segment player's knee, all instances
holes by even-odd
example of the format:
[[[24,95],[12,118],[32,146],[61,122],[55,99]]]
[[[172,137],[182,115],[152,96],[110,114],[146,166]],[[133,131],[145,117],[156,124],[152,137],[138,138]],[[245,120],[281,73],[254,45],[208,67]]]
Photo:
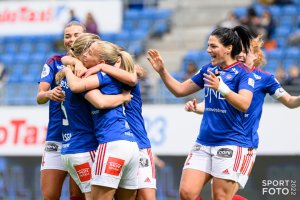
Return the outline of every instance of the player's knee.
[[[52,193],[48,192],[49,193],[45,192],[43,194],[43,200],[59,200],[60,198],[60,194],[51,192]]]
[[[189,188],[185,187],[181,187],[179,190],[180,198],[182,200],[193,200],[197,199],[197,198],[199,194],[198,193],[194,191]]]

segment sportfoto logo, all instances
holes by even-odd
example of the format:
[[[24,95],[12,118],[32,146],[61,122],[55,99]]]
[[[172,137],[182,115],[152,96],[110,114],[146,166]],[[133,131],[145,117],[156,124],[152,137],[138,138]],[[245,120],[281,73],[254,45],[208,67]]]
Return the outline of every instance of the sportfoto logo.
[[[296,194],[297,189],[296,186],[296,180],[262,180],[262,195],[277,196],[295,196]]]

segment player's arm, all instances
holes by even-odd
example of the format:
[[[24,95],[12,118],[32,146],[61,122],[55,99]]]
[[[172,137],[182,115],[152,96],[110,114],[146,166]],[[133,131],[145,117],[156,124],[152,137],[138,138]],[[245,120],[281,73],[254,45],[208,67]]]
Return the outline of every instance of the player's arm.
[[[171,75],[167,70],[164,65],[164,62],[162,58],[157,50],[150,50],[149,49],[148,54],[150,56],[148,59],[152,66],[155,70],[160,76],[167,88],[177,97],[183,97],[196,92],[197,91],[201,89],[201,88],[190,79],[189,79],[182,83],[178,81],[174,78]]]
[[[191,100],[193,101],[188,101],[185,105],[185,110],[188,112],[193,112],[198,114],[202,114],[204,113],[205,105],[205,101],[201,101],[203,102],[197,104],[196,99]]]
[[[131,99],[133,97],[130,93],[130,91],[124,91],[120,94],[116,95],[103,95],[99,89],[94,89],[89,91],[85,94],[85,99],[89,101],[93,106],[99,109],[107,109],[116,107],[124,103],[128,103]]]
[[[206,77],[202,79],[208,83],[205,86],[213,89],[221,93],[224,98],[234,107],[238,110],[242,112],[246,112],[252,102],[253,94],[250,90],[244,89],[239,90],[237,94],[229,88],[223,81],[221,77],[217,77],[215,74],[210,71],[206,71],[208,72],[208,74],[204,74],[204,77]]]
[[[103,63],[102,63],[93,67],[86,72],[85,77],[86,77],[94,73],[101,71],[120,81],[121,82],[130,86],[134,86],[137,84],[138,80],[136,73],[131,73],[117,67],[114,67],[110,65]]]
[[[78,59],[71,56],[63,56],[61,59],[62,63],[66,66],[69,65],[74,66],[75,70],[74,69],[74,73],[77,77],[81,77],[87,70],[86,67],[84,67],[83,63],[79,60]]]
[[[299,107],[300,105],[300,96],[291,96],[289,93],[285,92],[279,99],[278,97],[278,101],[279,101],[287,107],[292,109],[295,108]]]
[[[44,104],[51,100],[55,101],[60,102],[64,101],[65,97],[65,95],[62,91],[62,88],[59,86],[56,87],[51,90],[49,90],[50,88],[50,84],[47,82],[40,82],[38,89],[37,99],[37,103],[40,104]]]
[[[90,76],[86,78],[79,78],[73,74],[72,70],[70,68],[66,67],[62,69],[65,74],[69,86],[72,92],[77,93],[83,92],[94,89],[98,88],[100,86],[97,74]]]

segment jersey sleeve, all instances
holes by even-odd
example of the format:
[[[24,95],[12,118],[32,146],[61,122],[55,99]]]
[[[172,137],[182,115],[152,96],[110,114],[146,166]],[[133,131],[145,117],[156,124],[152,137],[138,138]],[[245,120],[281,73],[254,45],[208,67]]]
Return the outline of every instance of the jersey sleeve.
[[[274,76],[275,75],[269,75],[269,76],[266,83],[266,89],[269,94],[274,98],[277,99],[281,97],[282,97],[285,92],[285,91],[277,80]]]
[[[244,71],[241,74],[240,82],[238,90],[246,89],[247,90],[251,91],[253,93],[255,85],[255,80],[252,72],[248,72]]]
[[[203,78],[204,78],[203,74],[207,71],[208,66],[206,65],[207,66],[203,66],[195,75],[191,77],[191,80],[201,88],[204,88],[204,82]]]

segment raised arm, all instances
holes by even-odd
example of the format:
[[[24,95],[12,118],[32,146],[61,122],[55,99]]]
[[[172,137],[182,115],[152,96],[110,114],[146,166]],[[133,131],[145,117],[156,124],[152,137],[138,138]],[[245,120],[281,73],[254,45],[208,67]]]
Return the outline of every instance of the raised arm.
[[[164,65],[164,62],[162,58],[157,50],[151,50],[151,48],[148,52],[149,57],[148,59],[154,69],[160,76],[167,88],[177,97],[183,97],[191,94],[201,89],[201,88],[190,79],[189,79],[182,83],[173,78],[167,70]]]
[[[205,78],[203,79],[208,83],[205,86],[213,89],[221,93],[226,100],[234,107],[240,111],[242,112],[246,112],[252,102],[253,94],[251,91],[244,89],[239,90],[238,93],[233,92],[235,91],[230,90],[228,86],[224,83],[221,77],[217,77],[215,74],[210,71],[207,72],[210,74],[204,74]]]
[[[65,95],[62,91],[62,88],[59,86],[56,87],[51,90],[49,90],[50,88],[50,84],[46,82],[40,82],[38,89],[37,99],[36,97],[36,99],[38,104],[44,104],[51,100],[55,101],[60,102],[64,101],[65,97]]]
[[[291,96],[289,93],[285,92],[279,99],[278,97],[278,101],[279,101],[287,107],[292,109],[295,108],[299,107],[300,105],[300,96]]]
[[[75,76],[70,68],[66,67],[63,69],[62,69],[67,79],[68,84],[72,92],[77,93],[83,92],[94,89],[98,88],[100,86],[98,76],[97,78],[97,74],[90,76],[86,78],[82,78],[82,79]]]
[[[123,93],[116,95],[103,95],[99,89],[94,89],[89,91],[85,94],[85,99],[89,101],[93,106],[99,109],[108,109],[116,107],[124,103],[128,103],[131,99],[133,97],[130,93],[130,91],[123,91]]]

